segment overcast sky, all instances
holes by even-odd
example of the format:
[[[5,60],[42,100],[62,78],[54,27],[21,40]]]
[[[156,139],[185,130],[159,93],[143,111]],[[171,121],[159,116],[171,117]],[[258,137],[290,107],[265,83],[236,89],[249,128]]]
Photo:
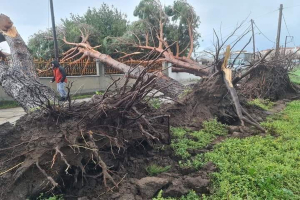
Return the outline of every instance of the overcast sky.
[[[255,34],[256,48],[260,50],[266,49],[274,47],[277,33],[279,7],[282,2],[284,9],[283,8],[284,20],[282,22],[280,45],[284,45],[285,37],[288,35],[294,36],[293,43],[289,38],[287,46],[299,46],[300,42],[300,0],[187,0],[194,7],[196,12],[200,17],[201,23],[198,31],[202,36],[200,40],[200,47],[197,51],[212,48],[213,34],[213,28],[219,31],[221,25],[223,38],[233,30],[237,23],[242,21],[249,16],[246,22],[241,29],[242,33],[250,24],[250,19],[254,19],[255,23],[260,31],[255,27]],[[29,36],[41,30],[51,27],[51,20],[49,6],[49,0],[1,0],[0,12],[10,17],[21,35],[27,43]],[[129,21],[133,21],[137,19],[133,16],[133,10],[140,0],[88,0],[84,1],[80,0],[53,0],[56,23],[60,24],[60,19],[69,17],[71,13],[80,15],[86,12],[88,7],[99,7],[104,2],[117,8],[127,15]],[[235,49],[241,49],[251,36],[250,33]],[[161,0],[162,4],[171,5],[174,0]],[[0,44],[0,49],[9,51],[8,45]],[[247,50],[251,51],[253,45],[249,45]]]

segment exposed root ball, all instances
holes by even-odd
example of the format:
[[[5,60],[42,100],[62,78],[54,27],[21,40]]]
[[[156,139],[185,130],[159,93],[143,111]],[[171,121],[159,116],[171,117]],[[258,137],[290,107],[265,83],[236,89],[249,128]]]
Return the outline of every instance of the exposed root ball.
[[[241,94],[249,98],[260,98],[274,100],[282,99],[287,97],[287,95],[295,94],[295,90],[290,80],[288,75],[288,71],[285,67],[273,65],[274,66],[266,65],[262,65],[255,69],[249,76],[246,80],[242,82],[241,87]]]

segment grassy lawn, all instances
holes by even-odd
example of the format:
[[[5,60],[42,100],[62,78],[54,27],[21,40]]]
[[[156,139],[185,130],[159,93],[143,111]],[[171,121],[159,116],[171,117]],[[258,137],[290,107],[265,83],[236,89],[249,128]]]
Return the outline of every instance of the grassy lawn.
[[[214,194],[209,198],[214,199],[300,199],[300,121],[300,101],[294,101],[289,104],[284,111],[269,119],[262,124],[268,131],[268,135],[264,137],[260,136],[255,136],[243,139],[228,139],[216,146],[213,151],[206,154],[205,161],[213,161],[221,171],[213,174],[214,188]]]
[[[300,84],[300,68],[298,68],[293,71],[289,73],[290,80],[294,83],[296,84]]]
[[[0,101],[0,109],[4,109],[11,108],[19,107],[18,103],[15,101]]]

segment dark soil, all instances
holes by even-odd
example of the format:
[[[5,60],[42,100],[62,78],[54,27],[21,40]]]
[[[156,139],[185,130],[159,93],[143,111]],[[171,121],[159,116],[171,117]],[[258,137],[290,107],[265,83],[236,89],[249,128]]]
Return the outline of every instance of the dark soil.
[[[199,82],[192,87],[190,92],[185,96],[180,98],[179,103],[176,103],[173,105],[168,106],[161,111],[164,113],[169,113],[171,121],[170,121],[172,126],[185,126],[199,128],[201,127],[201,122],[214,118],[216,118],[223,123],[230,124],[234,124],[239,121],[235,111],[234,105],[230,98],[230,96],[227,92],[227,89],[221,76],[216,76],[209,80],[205,79],[200,80]]]

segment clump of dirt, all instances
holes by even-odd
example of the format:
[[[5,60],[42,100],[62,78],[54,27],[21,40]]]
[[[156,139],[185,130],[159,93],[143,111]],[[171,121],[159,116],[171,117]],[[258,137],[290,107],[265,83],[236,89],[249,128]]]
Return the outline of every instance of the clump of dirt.
[[[64,199],[76,199],[83,196],[87,199],[150,199],[154,196],[162,189],[166,190],[165,195],[180,196],[192,189],[200,193],[209,193],[209,173],[216,170],[211,163],[204,169],[192,174],[182,175],[177,160],[172,159],[173,152],[169,150],[162,150],[154,148],[140,133],[136,133],[136,137],[134,142],[130,142],[119,149],[115,145],[111,146],[108,139],[97,135],[104,131],[98,127],[90,127],[89,131],[92,131],[97,145],[101,150],[99,153],[102,159],[106,164],[112,177],[116,182],[119,188],[116,188],[108,179],[107,183],[109,188],[105,187],[103,181],[102,168],[96,164],[96,158],[90,156],[93,152],[91,149],[83,148],[83,143],[90,142],[87,138],[76,137],[80,140],[86,140],[79,143],[82,147],[71,146],[58,149],[63,153],[58,153],[53,163],[56,152],[55,147],[70,134],[79,131],[76,126],[74,118],[67,120],[62,125],[56,125],[54,121],[45,121],[46,117],[37,112],[25,116],[20,119],[14,127],[8,123],[1,125],[1,129],[0,133],[1,137],[1,173],[11,167],[21,164],[19,168],[12,169],[0,177],[0,186],[2,195],[1,199],[22,199],[29,198],[33,199],[43,192],[50,191],[55,194],[64,194]],[[172,166],[168,172],[161,174],[156,177],[149,177],[145,168],[154,163],[164,166]],[[132,135],[127,137],[128,132],[123,132],[119,134],[126,139],[132,139]],[[58,182],[58,186],[52,190],[51,180]],[[38,165],[31,164],[34,160]],[[62,157],[64,157],[68,163],[65,162]],[[45,173],[45,174],[39,169],[40,167]]]
[[[228,124],[233,124],[238,123],[239,120],[235,112],[234,105],[230,98],[227,91],[228,91],[221,76],[216,76],[209,79],[202,79],[191,88],[189,93],[185,96],[180,99],[175,104],[168,106],[161,111],[161,112],[170,114],[171,124],[173,126],[184,126],[200,128],[203,121],[211,119],[216,118],[223,123]]]

